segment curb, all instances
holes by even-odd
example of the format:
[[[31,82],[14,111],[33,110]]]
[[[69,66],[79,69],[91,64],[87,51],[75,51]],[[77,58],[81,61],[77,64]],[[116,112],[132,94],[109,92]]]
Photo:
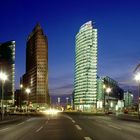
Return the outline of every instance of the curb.
[[[22,118],[18,118],[6,120],[0,121],[0,125],[3,124],[5,124],[18,121],[21,120],[25,119],[21,117]]]
[[[139,122],[140,124],[140,120],[138,119],[133,119],[120,117],[117,117],[118,119],[128,121]]]
[[[133,116],[129,116],[120,115],[116,116],[113,116],[118,119],[127,121],[140,122],[140,120],[137,118],[133,118]]]

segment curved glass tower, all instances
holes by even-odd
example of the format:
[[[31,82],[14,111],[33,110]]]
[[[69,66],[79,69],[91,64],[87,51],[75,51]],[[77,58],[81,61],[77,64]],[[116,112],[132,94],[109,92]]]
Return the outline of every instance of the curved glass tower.
[[[85,111],[94,111],[94,110],[96,107],[96,103],[97,85],[97,29],[94,29],[94,28],[91,21],[89,21],[81,26],[79,31],[76,36],[76,40],[75,59],[75,70],[74,89],[74,105],[75,109]]]

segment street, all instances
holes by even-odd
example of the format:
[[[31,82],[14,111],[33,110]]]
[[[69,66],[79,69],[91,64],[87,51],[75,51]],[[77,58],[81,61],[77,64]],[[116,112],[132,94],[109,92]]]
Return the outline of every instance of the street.
[[[139,140],[140,136],[140,123],[136,122],[118,120],[112,117],[104,116],[100,116],[72,115],[68,115],[64,113],[62,113],[55,115],[37,116],[24,118],[24,119],[13,122],[6,124],[0,124],[0,140],[85,140],[104,140],[102,139],[109,140]]]

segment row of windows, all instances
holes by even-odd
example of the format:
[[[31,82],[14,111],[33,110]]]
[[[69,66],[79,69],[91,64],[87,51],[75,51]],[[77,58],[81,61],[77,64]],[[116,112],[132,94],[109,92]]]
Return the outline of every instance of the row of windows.
[[[85,56],[89,55],[93,53],[94,54],[96,54],[97,48],[98,47],[93,47],[89,48],[85,48],[81,49],[82,48],[78,49],[80,48],[76,49],[76,55],[77,57],[81,55]]]
[[[96,94],[97,88],[98,87],[91,87],[93,88],[86,89],[80,88],[82,89],[75,89],[75,95],[81,94],[86,92],[88,94]]]
[[[97,47],[92,47],[90,48],[79,49],[79,47],[76,51],[76,57],[80,56],[83,55],[81,56],[86,56],[92,54],[96,54],[97,52]]]
[[[86,47],[87,49],[88,46],[95,47],[97,46],[97,40],[90,40],[86,41],[83,40],[80,42],[77,41],[76,44],[76,49],[82,49]]]
[[[83,65],[90,66],[88,65],[97,66],[97,62],[96,64],[97,60],[92,61],[89,59],[90,60],[79,61],[77,62],[76,60],[75,66],[81,66],[79,67],[83,66],[81,67],[85,66]],[[93,64],[93,62],[94,62],[94,63]]]
[[[89,75],[91,74],[92,76],[92,74],[95,75],[97,71],[96,67],[92,68],[88,67],[84,67],[83,69],[76,69],[75,71],[75,75],[78,76],[82,76],[82,74]]]
[[[81,46],[82,48],[85,44],[87,46],[90,45],[95,45],[96,47],[97,42],[97,38],[95,38],[87,39],[89,38],[83,40],[83,39],[76,40],[76,46]]]
[[[90,35],[97,35],[97,30],[90,28],[92,29],[86,29],[85,31],[85,29],[81,31],[76,35],[76,39],[80,38],[87,35],[87,36]]]
[[[81,52],[93,49],[96,49],[97,47],[97,43],[86,43],[84,44],[76,44],[76,48],[75,50],[76,52],[79,51],[83,51]]]
[[[85,56],[83,56],[81,55],[77,57],[76,55],[76,63],[81,62],[82,61],[83,63],[86,62],[90,61],[88,62],[97,61],[97,54],[88,54]]]

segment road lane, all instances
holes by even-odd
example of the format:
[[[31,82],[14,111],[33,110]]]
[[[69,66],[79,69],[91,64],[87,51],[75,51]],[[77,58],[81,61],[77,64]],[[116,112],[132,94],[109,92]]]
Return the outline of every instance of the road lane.
[[[0,128],[0,140],[47,140],[45,139],[50,140],[84,140],[84,136],[81,135],[75,127],[74,123],[68,118],[67,119],[67,115],[59,114],[61,115],[47,116],[47,115],[43,117],[34,117],[22,122],[16,123],[9,125],[5,125],[5,128]]]
[[[25,138],[28,139],[29,136],[35,133],[35,130],[42,125],[43,125],[46,120],[47,119],[41,118],[31,118],[30,120],[18,123],[15,123],[8,125],[7,126],[8,129],[4,131],[0,131],[0,140],[21,140]]]
[[[92,139],[101,140],[105,139],[112,140],[130,140],[139,140],[140,136],[140,123],[124,121],[115,119],[110,117],[100,116],[101,117],[95,116],[85,116],[79,115],[81,116],[75,115],[70,115],[71,118],[75,120],[90,137],[92,137]]]
[[[65,113],[61,113],[58,115],[49,115],[36,117],[32,117],[26,120],[27,119],[25,119],[21,121],[14,122],[10,124],[6,124],[0,125],[0,140],[101,140],[105,139],[112,140],[139,140],[140,136],[140,123],[124,121],[115,119],[111,117],[99,116],[90,116],[66,115]]]
[[[63,115],[53,116],[55,117],[50,117],[50,119],[49,119],[47,124],[43,126],[43,130],[42,128],[41,131],[38,132],[38,135],[36,135],[36,139],[41,140],[45,140],[43,139],[50,140],[84,140],[84,138],[81,134],[76,128],[75,126],[69,118],[67,118],[67,115],[65,115],[61,114]]]

